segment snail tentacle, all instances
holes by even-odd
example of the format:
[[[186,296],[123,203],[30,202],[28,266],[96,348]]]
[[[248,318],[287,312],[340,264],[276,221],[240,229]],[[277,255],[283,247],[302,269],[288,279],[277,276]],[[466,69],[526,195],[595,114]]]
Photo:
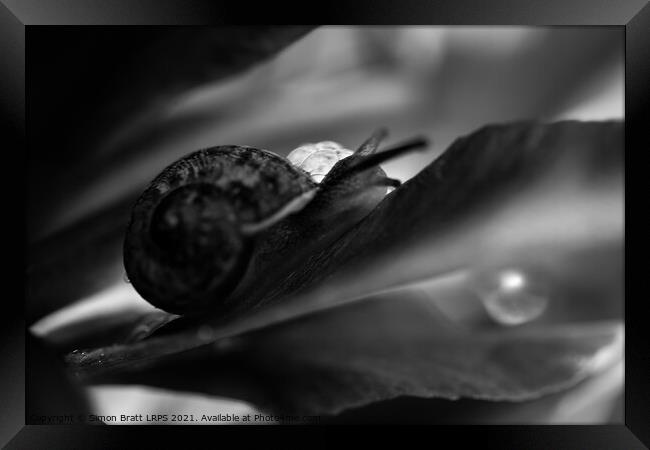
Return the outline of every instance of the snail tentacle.
[[[380,181],[381,185],[393,188],[399,188],[402,184],[403,183],[399,180],[391,178],[384,178],[384,179]]]
[[[300,211],[308,204],[312,201],[319,188],[315,188],[306,192],[293,199],[274,214],[261,222],[252,224],[242,224],[241,229],[242,233],[249,235],[254,235],[271,227],[287,217]]]
[[[355,155],[362,156],[371,154],[375,153],[378,148],[380,144],[388,135],[388,131],[386,127],[381,127],[372,133],[372,134],[354,153]]]
[[[369,168],[377,166],[383,162],[397,157],[409,152],[417,150],[422,150],[430,144],[427,139],[423,137],[418,137],[385,149],[380,152],[374,152],[352,160],[346,165],[344,173],[359,172]]]

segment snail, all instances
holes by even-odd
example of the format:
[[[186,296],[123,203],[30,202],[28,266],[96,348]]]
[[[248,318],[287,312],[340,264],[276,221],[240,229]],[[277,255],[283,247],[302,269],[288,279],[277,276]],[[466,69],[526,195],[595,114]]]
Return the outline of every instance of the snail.
[[[251,260],[262,261],[270,256],[290,253],[297,241],[296,236],[307,236],[315,242],[326,243],[355,224],[380,202],[390,187],[398,187],[401,182],[387,177],[380,163],[426,145],[425,139],[417,138],[377,153],[378,145],[388,132],[380,128],[354,152],[329,141],[299,147],[286,158],[266,150],[239,145],[222,145],[193,152],[168,166],[150,183],[133,206],[124,241],[124,265],[129,282],[143,298],[156,307],[175,314],[184,314],[226,305],[226,300],[251,268]]]

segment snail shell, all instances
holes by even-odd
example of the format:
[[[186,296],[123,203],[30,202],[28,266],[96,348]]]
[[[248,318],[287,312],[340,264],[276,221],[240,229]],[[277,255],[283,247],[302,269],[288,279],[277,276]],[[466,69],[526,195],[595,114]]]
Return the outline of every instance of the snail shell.
[[[380,130],[354,153],[330,142],[300,147],[289,160],[265,150],[243,146],[219,146],[194,152],[168,166],[149,185],[134,205],[124,244],[124,263],[128,278],[138,293],[153,305],[169,312],[180,314],[226,305],[225,300],[244,276],[257,242],[257,236],[292,215],[306,219],[292,222],[304,227],[322,226],[330,218],[336,217],[340,228],[348,228],[380,201],[388,186],[395,186],[398,181],[387,178],[377,164],[410,148],[373,154],[386,131]],[[286,245],[287,239],[263,246],[267,253],[274,253]],[[295,165],[291,163],[298,155],[302,161]],[[301,234],[298,229],[291,232],[292,236]]]
[[[198,309],[231,290],[245,268],[251,242],[241,232],[241,226],[258,224],[279,211],[294,199],[314,189],[316,184],[311,178],[284,159],[272,153],[251,147],[235,146],[220,146],[193,153],[173,163],[154,179],[135,204],[124,244],[124,261],[127,274],[131,282],[140,295],[154,305],[170,312],[182,313],[190,309]]]

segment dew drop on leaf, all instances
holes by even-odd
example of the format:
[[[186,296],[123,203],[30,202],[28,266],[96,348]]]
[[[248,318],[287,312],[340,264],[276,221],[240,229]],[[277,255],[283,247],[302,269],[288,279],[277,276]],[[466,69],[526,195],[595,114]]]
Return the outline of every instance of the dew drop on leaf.
[[[483,270],[475,275],[473,283],[474,290],[480,299],[488,315],[497,323],[508,326],[519,325],[532,321],[541,316],[548,307],[549,299],[539,280],[533,280],[523,271],[515,269]]]

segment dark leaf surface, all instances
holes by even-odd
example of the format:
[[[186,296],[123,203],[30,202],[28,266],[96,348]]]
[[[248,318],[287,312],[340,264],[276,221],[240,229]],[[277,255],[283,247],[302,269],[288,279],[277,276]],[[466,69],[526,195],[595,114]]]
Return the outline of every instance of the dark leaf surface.
[[[495,401],[525,401],[567,388],[611,365],[621,356],[622,325],[614,320],[580,325],[534,326],[523,329],[465,329],[451,322],[439,312],[427,297],[411,292],[397,296],[385,295],[236,337],[222,339],[170,357],[160,358],[155,364],[136,362],[127,371],[95,371],[94,381],[100,383],[144,384],[230,397],[238,397],[279,414],[305,414],[334,415],[346,409],[403,395],[455,399],[462,397]]]
[[[467,397],[494,400],[526,400],[570,386],[620,358],[621,312],[610,304],[621,304],[622,190],[623,127],[621,122],[584,123],[572,121],[547,125],[528,122],[486,127],[455,142],[439,159],[390,195],[367,217],[335,243],[291,267],[269,267],[267,276],[237,293],[250,310],[228,318],[177,319],[138,343],[110,346],[67,356],[71,371],[87,382],[118,382],[160,385],[177,389],[240,397],[270,410],[331,414],[356,406],[400,395],[451,398]],[[520,327],[469,326],[440,312],[440,301],[463,292],[463,282],[450,289],[434,282],[450,272],[511,266],[532,267],[550,284],[563,290],[553,295],[548,315]],[[409,283],[435,280],[425,292]],[[587,314],[589,302],[603,310],[600,315]],[[599,263],[584,264],[597,254]],[[595,289],[584,288],[594,279]]]

